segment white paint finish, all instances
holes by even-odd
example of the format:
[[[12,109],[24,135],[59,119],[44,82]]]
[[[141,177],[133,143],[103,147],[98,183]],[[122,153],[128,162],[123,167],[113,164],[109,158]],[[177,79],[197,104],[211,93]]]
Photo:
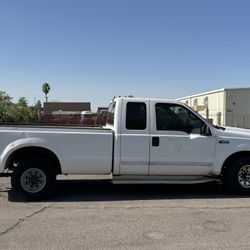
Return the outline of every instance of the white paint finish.
[[[122,125],[123,107],[123,99],[117,99],[116,104],[115,114],[114,121],[114,126],[110,129],[112,129],[114,133],[113,134],[114,138],[113,145],[113,157],[114,155],[113,163],[113,167],[112,171],[114,175],[116,175],[120,174],[120,169],[121,151],[121,135]]]
[[[210,136],[204,136],[196,134],[188,134],[184,132],[180,131],[157,131],[156,126],[156,121],[155,104],[160,102],[152,101],[150,106],[151,108],[151,126],[152,126],[151,130],[153,134],[151,134],[151,143],[153,137],[159,137],[159,146],[157,147],[151,145],[150,154],[150,167],[149,174],[152,175],[208,175],[212,168],[214,160],[216,140],[214,133]]]
[[[171,131],[156,131],[154,107],[154,103],[159,102],[176,103],[180,104],[179,102],[156,99],[118,98],[115,113],[115,121],[113,126],[109,126],[109,130],[103,129],[67,128],[33,127],[25,127],[21,126],[11,127],[0,127],[0,172],[4,171],[4,167],[9,155],[16,150],[23,147],[34,146],[47,148],[56,154],[61,164],[63,173],[74,174],[110,174],[113,160],[113,175],[142,175],[146,176],[155,175],[176,175],[180,176],[191,175],[219,175],[224,162],[231,154],[242,151],[250,151],[250,130],[228,128],[224,131],[214,128],[201,118],[211,128],[212,136],[190,135],[183,132]],[[127,101],[132,101],[145,102],[147,106],[147,128],[144,130],[127,130],[125,127],[125,120],[126,114],[125,109]],[[160,147],[152,147],[152,137],[157,135],[160,139]],[[220,140],[228,140],[230,144],[218,144]]]
[[[29,128],[21,127],[11,128],[5,127],[7,128],[1,128],[0,134],[2,151],[1,152],[1,172],[2,172],[9,155],[16,150],[20,148],[33,146],[46,148],[52,151],[58,158],[61,164],[62,172],[66,174],[108,174],[111,172],[112,160],[112,131],[110,130],[93,129],[49,128]],[[22,129],[22,133],[18,131]]]
[[[144,101],[133,99],[129,99],[127,100],[123,100],[123,106],[121,124],[121,132],[120,136],[121,148],[120,155],[121,153],[120,160],[120,174],[148,174],[149,166],[149,141],[150,125],[149,100],[142,100]],[[147,124],[146,129],[142,130],[130,130],[125,127],[126,121],[126,106],[129,101],[136,102],[145,102],[147,110],[146,116],[147,114]]]
[[[58,147],[54,146],[52,141],[49,145],[49,141],[44,138],[32,137],[26,137],[29,136],[25,133],[22,133],[22,136],[24,136],[24,138],[20,138],[11,142],[10,141],[9,145],[7,140],[7,145],[4,149],[1,154],[0,161],[1,171],[3,171],[5,165],[10,155],[16,151],[16,150],[27,147],[38,147],[45,148],[51,151],[57,155],[60,162],[61,156],[60,158],[61,154],[57,151],[58,149]],[[3,140],[1,144],[5,145]],[[12,137],[14,134],[15,133],[11,133]],[[8,135],[8,133],[4,133],[7,135]],[[1,138],[1,134],[0,132],[0,136]]]
[[[75,135],[59,136],[55,139],[60,143],[60,151],[63,155],[63,164],[62,165],[63,173],[80,174],[108,174],[111,172],[112,158],[112,133],[103,134],[93,133],[81,135]]]
[[[124,134],[126,135],[121,135],[121,147],[120,174],[148,174],[149,162],[149,134],[148,136],[142,135],[132,135]]]
[[[227,158],[235,153],[244,151],[249,153],[250,156],[250,130],[246,129],[243,129],[228,127],[227,126],[225,131],[219,130],[215,130],[215,131],[217,135],[217,139],[218,143],[221,140],[225,140],[229,142],[228,144],[223,144],[217,143],[216,150],[214,166],[213,170],[213,174],[219,174],[224,163]]]

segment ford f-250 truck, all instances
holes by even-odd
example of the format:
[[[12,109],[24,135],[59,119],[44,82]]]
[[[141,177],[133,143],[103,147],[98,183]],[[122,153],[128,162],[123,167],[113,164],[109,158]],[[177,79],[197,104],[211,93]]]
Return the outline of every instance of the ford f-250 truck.
[[[22,193],[31,199],[39,199],[47,196],[54,190],[57,174],[104,175],[112,175],[112,183],[172,183],[176,184],[201,183],[218,180],[222,180],[231,192],[250,194],[250,131],[245,129],[225,128],[212,125],[206,120],[183,103],[161,99],[125,98],[116,98],[110,103],[106,127],[102,128],[80,128],[20,126],[0,126],[0,176],[11,174],[11,180],[12,188]]]

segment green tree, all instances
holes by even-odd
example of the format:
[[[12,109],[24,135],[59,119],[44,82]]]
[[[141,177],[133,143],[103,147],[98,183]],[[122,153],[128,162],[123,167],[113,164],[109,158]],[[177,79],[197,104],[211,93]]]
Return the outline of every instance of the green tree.
[[[13,98],[9,96],[6,92],[2,91],[0,91],[0,122],[15,123],[37,123],[38,121],[38,112],[41,107],[41,101],[37,102],[34,106],[29,106],[28,103],[27,99],[24,97],[20,97],[17,102],[18,103],[13,103],[12,100]]]
[[[46,103],[48,100],[48,94],[50,90],[50,86],[49,83],[44,83],[42,86],[42,91],[43,91],[45,95]]]
[[[2,91],[0,91],[0,122],[5,122],[7,121],[8,113],[8,109],[9,107],[12,103],[12,99],[6,92]]]
[[[18,105],[20,107],[25,108],[23,107],[27,108],[28,106],[28,102],[26,98],[24,97],[20,97],[18,100],[17,106]]]

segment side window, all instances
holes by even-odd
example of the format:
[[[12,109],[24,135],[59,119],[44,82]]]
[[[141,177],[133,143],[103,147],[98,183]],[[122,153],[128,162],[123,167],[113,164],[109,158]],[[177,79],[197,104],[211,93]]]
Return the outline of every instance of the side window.
[[[205,123],[201,120],[189,110],[182,106],[177,104],[157,103],[155,107],[156,109],[156,122],[157,130],[177,131],[181,131],[185,132],[189,134],[202,134],[202,129],[203,131]]]
[[[129,102],[127,103],[126,112],[126,128],[130,130],[142,130],[146,129],[146,123],[147,119],[146,114],[146,105],[145,103],[137,102]]]

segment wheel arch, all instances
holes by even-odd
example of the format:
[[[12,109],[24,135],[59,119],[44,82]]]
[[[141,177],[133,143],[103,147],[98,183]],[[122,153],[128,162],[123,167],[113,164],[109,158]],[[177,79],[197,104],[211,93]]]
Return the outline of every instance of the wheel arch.
[[[221,175],[224,176],[227,170],[230,165],[230,163],[231,163],[237,159],[241,158],[242,157],[250,157],[250,151],[240,151],[235,153],[234,153],[229,156],[228,157],[224,162],[222,166]]]
[[[62,173],[60,161],[59,160],[55,153],[48,149],[40,146],[28,146],[24,147],[17,149],[9,155],[6,161],[5,168],[5,169],[9,169],[13,168],[13,164],[23,159],[32,158],[41,158],[46,160],[52,164],[56,171],[56,174],[60,174]]]

